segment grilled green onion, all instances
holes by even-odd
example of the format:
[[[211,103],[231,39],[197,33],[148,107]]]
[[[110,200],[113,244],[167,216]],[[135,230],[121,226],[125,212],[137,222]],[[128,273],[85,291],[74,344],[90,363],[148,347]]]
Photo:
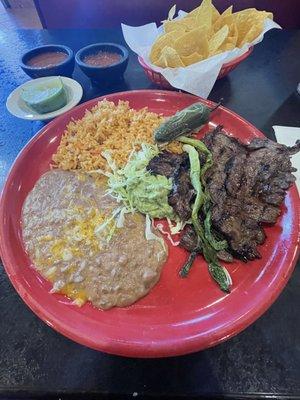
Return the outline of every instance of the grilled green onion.
[[[214,236],[211,230],[211,211],[208,206],[209,202],[206,203],[207,207],[207,209],[204,221],[204,224],[205,236],[210,244],[216,251],[225,250],[228,246],[228,245],[226,240],[218,241]]]
[[[222,290],[226,292],[230,292],[231,279],[226,269],[219,264],[216,251],[209,242],[205,235],[204,229],[199,220],[198,214],[205,200],[205,196],[202,187],[200,177],[201,171],[198,151],[192,146],[188,144],[185,144],[182,149],[188,153],[190,162],[190,173],[191,181],[196,193],[196,198],[192,210],[192,222],[196,233],[200,241],[204,257],[208,264],[209,271],[212,277],[219,285]]]
[[[180,277],[184,278],[187,277],[188,274],[190,270],[197,255],[197,253],[198,252],[194,251],[190,253],[188,258],[186,262],[180,270],[179,273]]]
[[[203,142],[200,140],[184,136],[180,136],[177,140],[183,143],[188,144],[194,147],[200,152],[204,153],[206,156],[206,161],[204,165],[201,169],[201,180],[204,185],[204,176],[207,170],[211,167],[213,163],[212,159],[212,155]]]

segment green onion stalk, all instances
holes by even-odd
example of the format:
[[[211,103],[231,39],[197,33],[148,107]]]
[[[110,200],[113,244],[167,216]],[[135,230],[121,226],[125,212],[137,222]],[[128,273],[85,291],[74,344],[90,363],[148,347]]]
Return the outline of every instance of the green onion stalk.
[[[209,194],[206,189],[205,174],[208,169],[212,166],[213,162],[211,153],[202,141],[188,137],[182,136],[177,139],[181,142],[192,146],[200,152],[204,153],[206,156],[206,160],[204,165],[201,169],[199,161],[200,176],[202,184],[204,188],[204,193],[201,187],[202,198],[199,209],[199,211],[203,203],[204,205],[203,209],[205,216],[204,224],[205,236],[213,248],[217,251],[223,250],[227,248],[227,243],[225,240],[221,241],[218,241],[215,239],[211,230],[211,214],[210,207],[211,203]]]
[[[207,208],[207,202],[209,202],[209,197],[205,191],[203,190],[201,182],[204,182],[204,176],[205,172],[212,164],[212,158],[210,153],[204,144],[198,140],[185,137],[181,137],[177,139],[184,143],[183,150],[187,152],[189,156],[190,166],[190,176],[192,185],[196,193],[196,198],[192,210],[192,223],[200,242],[204,257],[208,264],[209,271],[214,280],[218,283],[221,289],[226,292],[230,292],[231,279],[226,269],[220,265],[217,256],[217,250],[223,249],[225,245],[224,242],[217,242],[213,237],[211,230],[211,215]],[[206,165],[201,169],[198,150],[204,152],[207,157]],[[207,212],[203,227],[199,219],[199,212],[203,205]],[[194,253],[190,257],[187,264],[189,268],[191,263],[195,257]],[[183,270],[186,271],[185,265]]]

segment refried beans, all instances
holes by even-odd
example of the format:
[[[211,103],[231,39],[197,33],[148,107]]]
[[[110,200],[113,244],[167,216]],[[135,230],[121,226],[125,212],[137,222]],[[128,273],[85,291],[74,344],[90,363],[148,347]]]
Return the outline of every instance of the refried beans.
[[[22,217],[23,240],[27,251],[35,267],[44,277],[54,283],[51,292],[63,293],[74,300],[76,304],[81,305],[88,301],[98,308],[107,309],[117,306],[128,306],[147,294],[159,279],[162,267],[167,257],[167,249],[161,240],[147,240],[145,236],[145,217],[138,213],[125,215],[123,228],[117,228],[114,213],[119,204],[106,193],[105,183],[100,182],[88,175],[76,172],[57,170],[52,170],[42,176],[28,195],[23,206]],[[160,239],[160,234],[155,231],[155,235]]]

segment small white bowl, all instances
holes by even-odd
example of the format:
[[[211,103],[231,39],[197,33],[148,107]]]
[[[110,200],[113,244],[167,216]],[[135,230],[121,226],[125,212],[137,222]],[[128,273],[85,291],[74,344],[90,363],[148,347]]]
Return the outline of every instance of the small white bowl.
[[[47,113],[41,114],[33,110],[29,107],[26,104],[21,98],[21,91],[23,88],[27,88],[37,83],[41,83],[46,82],[53,79],[53,76],[49,77],[43,77],[28,81],[21,85],[12,92],[8,97],[6,102],[6,106],[9,112],[15,116],[22,119],[29,120],[49,120],[62,114],[71,109],[79,103],[82,97],[83,90],[80,84],[76,81],[70,78],[62,76],[60,77],[63,83],[66,92],[67,98],[67,104],[63,107],[55,111]]]

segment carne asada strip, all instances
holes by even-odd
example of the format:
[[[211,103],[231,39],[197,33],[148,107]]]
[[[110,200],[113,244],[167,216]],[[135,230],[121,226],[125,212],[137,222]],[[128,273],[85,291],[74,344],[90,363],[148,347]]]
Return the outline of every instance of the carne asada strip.
[[[280,205],[283,201],[287,190],[296,179],[293,175],[294,169],[291,164],[290,156],[300,150],[300,144],[290,148],[267,139],[254,138],[249,145],[244,145],[236,139],[222,132],[222,127],[217,127],[215,130],[205,135],[203,141],[211,152],[213,157],[214,167],[207,171],[205,177],[212,204],[212,224],[227,240],[234,255],[245,261],[261,257],[257,246],[263,243],[265,239],[265,234],[262,227],[262,223],[274,224],[280,214]]]

